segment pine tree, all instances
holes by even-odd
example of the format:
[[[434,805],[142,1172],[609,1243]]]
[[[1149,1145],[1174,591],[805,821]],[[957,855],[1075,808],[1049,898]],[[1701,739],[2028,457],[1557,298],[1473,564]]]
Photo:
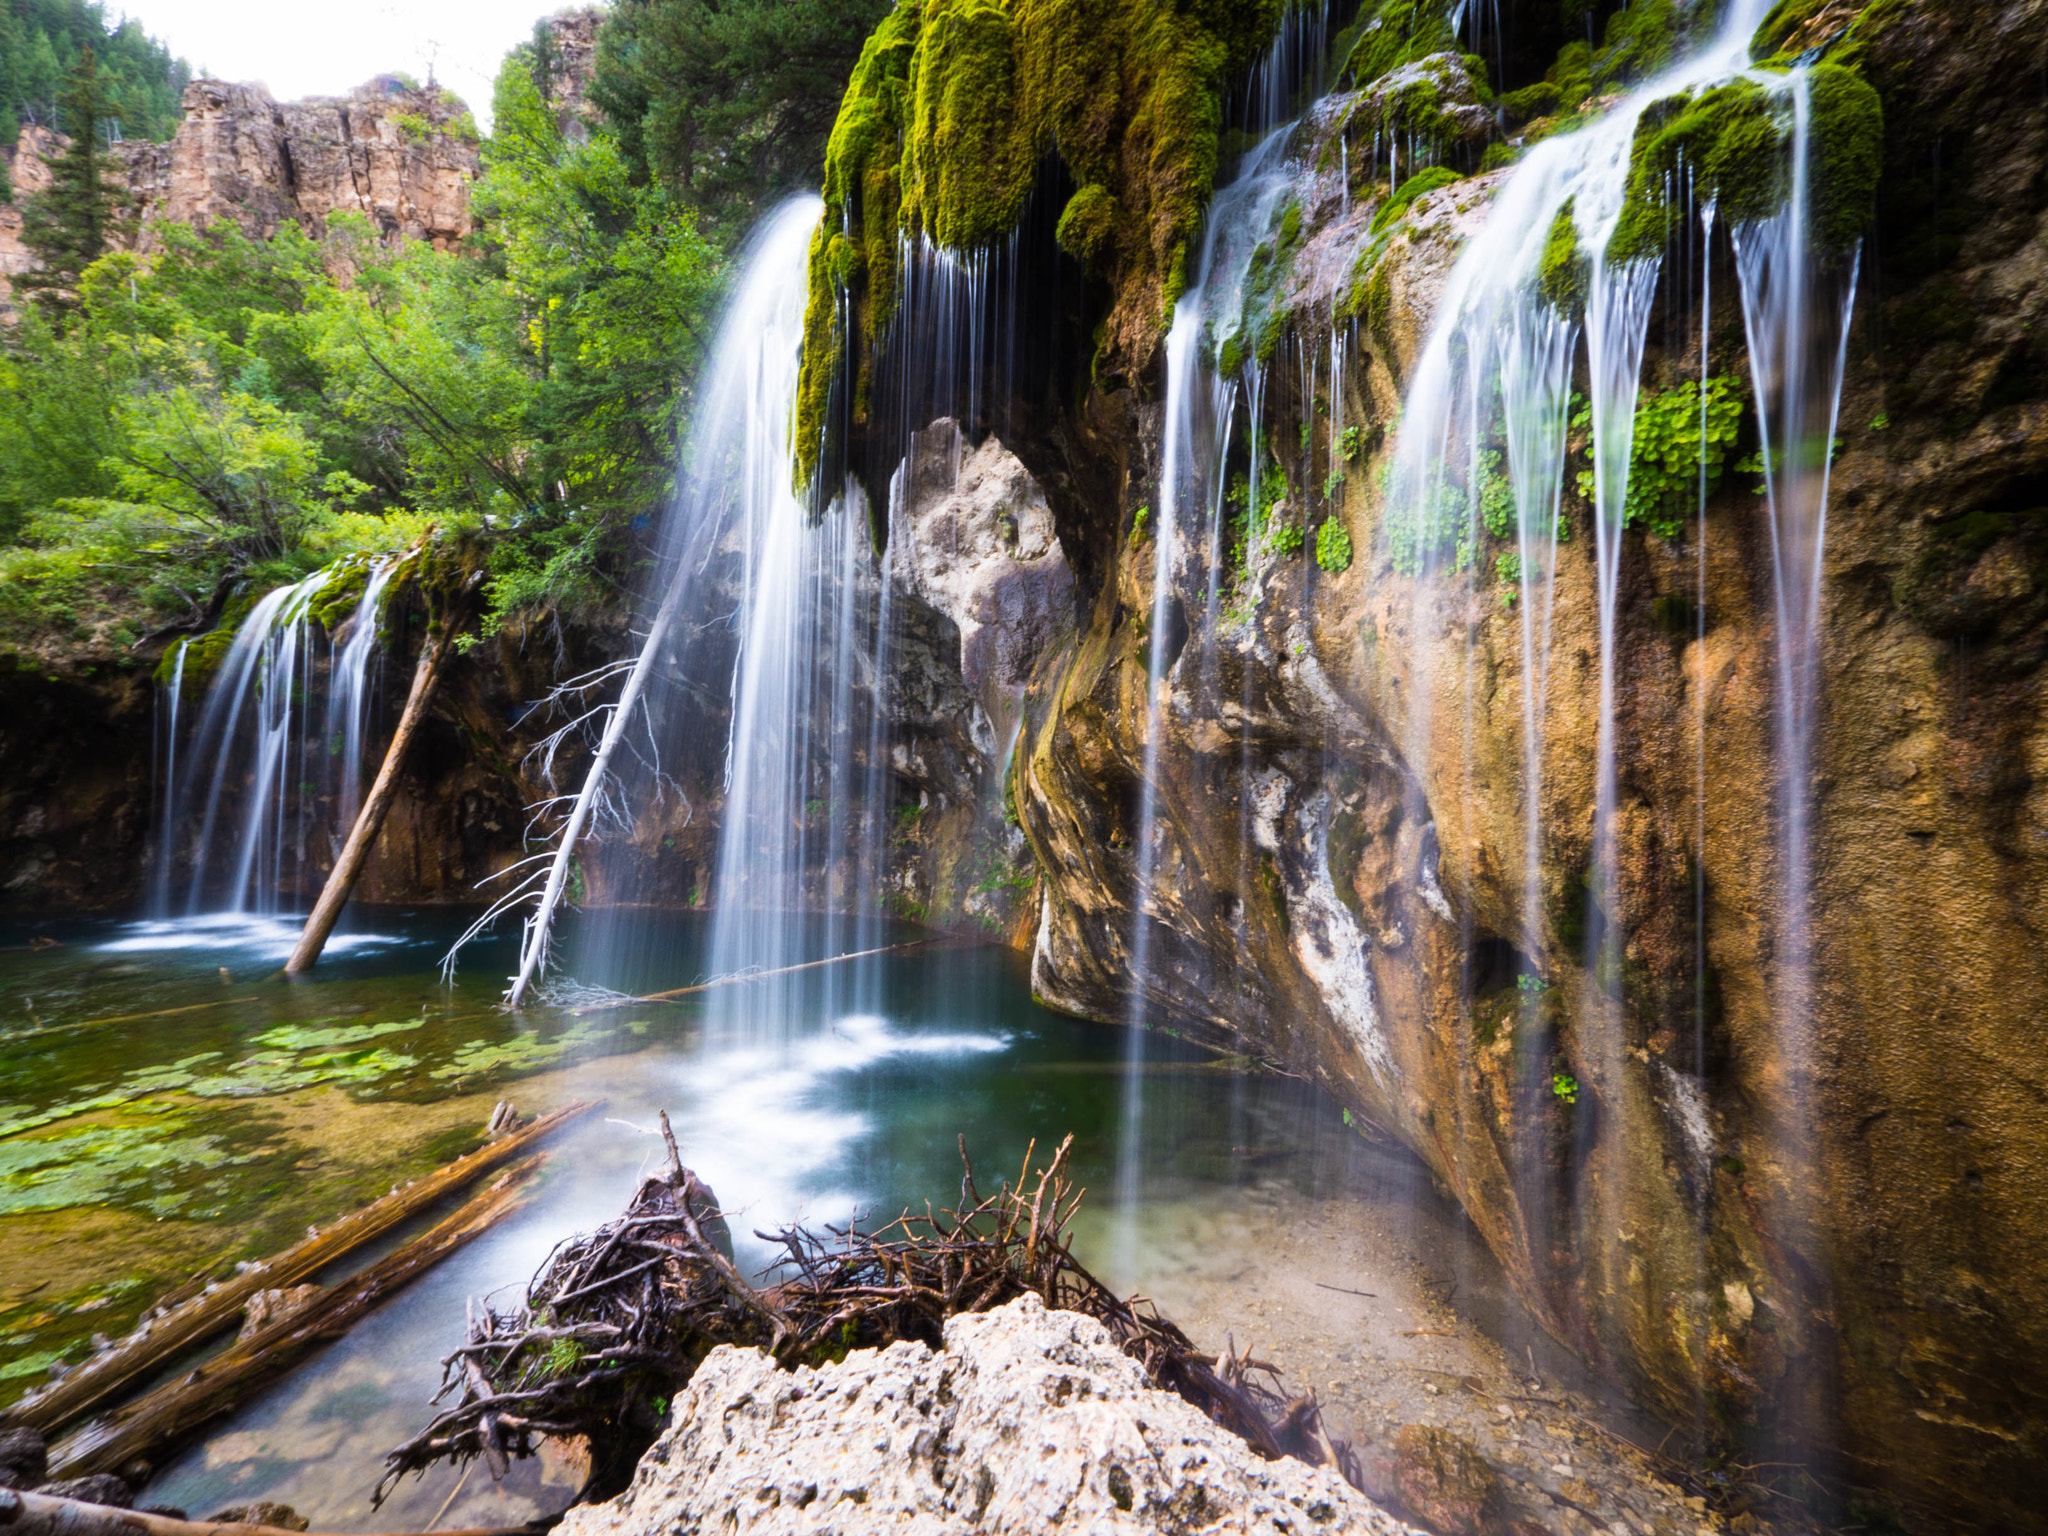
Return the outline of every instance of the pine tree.
[[[112,117],[92,49],[86,46],[72,70],[59,101],[60,126],[69,136],[68,146],[50,163],[51,187],[29,199],[23,211],[23,243],[40,260],[41,268],[23,276],[18,285],[55,311],[72,307],[81,273],[108,248],[109,236],[116,231],[117,189],[110,179],[112,159],[99,148],[99,128]]]

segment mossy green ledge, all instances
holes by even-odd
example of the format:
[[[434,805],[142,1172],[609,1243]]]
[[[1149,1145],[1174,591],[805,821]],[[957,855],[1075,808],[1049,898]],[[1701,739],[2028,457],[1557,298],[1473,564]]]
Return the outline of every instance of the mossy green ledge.
[[[1653,104],[1637,125],[1625,209],[1607,251],[1610,262],[1625,263],[1661,252],[1676,214],[1671,193],[1689,173],[1697,196],[1714,198],[1724,221],[1753,222],[1773,216],[1790,196],[1794,105],[1791,83],[1776,85],[1753,74],[1701,92],[1682,94]],[[1874,213],[1884,150],[1884,112],[1880,95],[1861,73],[1864,43],[1898,10],[1895,0],[1877,0],[1840,24],[1841,6],[1824,9],[1807,0],[1787,0],[1768,14],[1750,50],[1764,73],[1805,66],[1813,235],[1820,249],[1839,259],[1855,250]]]
[[[856,432],[867,422],[873,351],[895,315],[900,243],[919,237],[956,250],[988,245],[1017,226],[1047,156],[1056,155],[1079,189],[1059,222],[1059,242],[1115,294],[1101,342],[1111,366],[1134,367],[1152,352],[1179,291],[1216,172],[1223,89],[1270,37],[1287,0],[903,0],[870,37],[850,80],[826,153],[823,218],[811,248],[803,366],[796,420],[798,476],[808,483],[821,459],[832,391],[849,368],[847,409]]]

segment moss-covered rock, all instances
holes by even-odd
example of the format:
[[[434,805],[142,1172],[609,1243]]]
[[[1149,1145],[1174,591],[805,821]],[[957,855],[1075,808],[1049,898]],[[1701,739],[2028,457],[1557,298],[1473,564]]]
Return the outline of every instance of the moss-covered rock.
[[[1654,104],[1640,119],[1633,144],[1627,201],[1607,254],[1610,262],[1621,263],[1656,255],[1663,249],[1675,211],[1672,192],[1689,172],[1695,196],[1715,199],[1721,217],[1735,224],[1769,219],[1784,206],[1792,187],[1796,81],[1775,88],[1748,77],[1697,93],[1685,93]],[[1872,215],[1883,152],[1883,112],[1877,93],[1853,70],[1824,63],[1808,73],[1810,176],[1815,241],[1831,256],[1852,250]]]
[[[1482,61],[1446,51],[1400,65],[1362,88],[1349,112],[1344,131],[1353,151],[1351,160],[1359,175],[1370,179],[1385,156],[1378,147],[1391,137],[1406,146],[1404,156],[1418,154],[1429,160],[1455,159],[1470,169],[1498,126]]]
[[[1118,207],[1114,195],[1098,182],[1079,190],[1069,201],[1057,225],[1056,238],[1062,249],[1082,263],[1093,266],[1101,262],[1112,252],[1118,216]]]
[[[1364,85],[1407,65],[1440,53],[1457,54],[1458,40],[1451,19],[1452,6],[1444,0],[1379,0],[1367,4],[1339,46],[1346,54],[1346,68],[1357,83]]]
[[[1539,266],[1538,283],[1540,292],[1559,312],[1570,313],[1583,309],[1590,289],[1591,266],[1577,228],[1574,202],[1569,199],[1554,218]]]
[[[872,351],[893,317],[898,242],[915,234],[958,249],[989,244],[1016,226],[1048,155],[1056,155],[1082,190],[1061,221],[1061,244],[1090,260],[1115,288],[1116,303],[1102,333],[1105,351],[1126,362],[1148,355],[1185,281],[1184,267],[1215,178],[1223,84],[1252,60],[1277,21],[1282,0],[1194,0],[1169,8],[1140,0],[903,0],[870,39],[854,72],[826,151],[826,215],[813,245],[798,425],[800,472],[809,477],[821,455],[828,403],[844,362],[852,361],[850,415],[857,427],[866,423]]]
[[[1859,73],[1831,62],[1814,66],[1809,78],[1812,146],[1812,196],[1815,233],[1825,250],[1838,254],[1852,248],[1872,221],[1884,156],[1884,114],[1879,94]]]
[[[347,557],[328,567],[327,579],[307,599],[306,610],[330,635],[353,615],[367,585],[370,569],[369,561],[357,557]]]

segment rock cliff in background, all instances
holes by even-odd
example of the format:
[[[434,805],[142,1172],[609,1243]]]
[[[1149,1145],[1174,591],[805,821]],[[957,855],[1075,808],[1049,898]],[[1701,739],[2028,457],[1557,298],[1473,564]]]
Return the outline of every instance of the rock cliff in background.
[[[317,237],[332,212],[362,213],[385,240],[418,239],[445,249],[464,239],[471,227],[468,193],[479,171],[477,127],[464,102],[447,92],[386,74],[341,96],[277,103],[262,85],[201,79],[189,83],[182,98],[183,117],[169,143],[128,140],[113,146],[114,169],[128,196],[133,243],[144,253],[157,247],[156,229],[168,221],[203,229],[224,218],[253,238],[267,238],[289,222]],[[11,281],[34,262],[20,241],[22,200],[47,183],[46,161],[69,142],[61,135],[30,124],[8,153],[16,201],[0,207],[0,314],[9,303]],[[569,109],[579,110],[590,67],[594,17],[567,12],[549,23],[560,44],[559,95]]]
[[[1617,891],[1588,901],[1601,656],[1589,506],[1568,497],[1546,692],[1536,901],[1525,893],[1522,618],[1488,570],[1412,576],[1395,562],[1380,472],[1445,279],[1501,178],[1440,176],[1385,220],[1386,188],[1317,134],[1403,94],[1374,79],[1304,125],[1291,271],[1264,296],[1327,356],[1331,325],[1353,338],[1340,376],[1305,389],[1291,339],[1271,354],[1267,418],[1297,521],[1337,523],[1359,554],[1338,574],[1299,551],[1250,551],[1238,603],[1204,591],[1199,559],[1174,574],[1154,793],[1153,887],[1138,910],[1155,545],[1137,509],[1158,506],[1161,376],[1103,354],[1014,403],[1006,441],[1042,487],[1086,606],[1079,638],[1048,653],[1030,682],[1014,799],[1041,877],[1034,978],[1047,1002],[1107,1021],[1133,1016],[1312,1075],[1416,1152],[1459,1197],[1544,1324],[1697,1437],[1744,1460],[1799,1459],[1829,1488],[1875,1489],[1913,1524],[2029,1521],[2048,1427],[2048,1135],[2039,1020],[2048,1014],[2048,728],[2041,707],[2048,606],[2048,110],[2040,94],[2048,10],[2037,0],[1969,8],[1888,0],[1869,8],[1792,6],[1800,38],[1849,39],[1885,108],[1883,171],[1850,350],[1828,534],[1814,788],[1814,1019],[1803,1031],[1780,1017],[1784,904],[1772,704],[1777,662],[1769,520],[1746,475],[1731,476],[1707,508],[1702,635],[1697,538],[1626,536],[1616,611]],[[1087,341],[1133,308],[1109,261],[1028,296],[1033,325]],[[1733,267],[1716,266],[1715,369],[1746,373]],[[1675,328],[1653,323],[1647,387],[1689,378]],[[1617,974],[1590,972],[1589,928],[1618,934]],[[1569,106],[1594,92],[1562,66],[1540,87]],[[862,316],[863,266],[828,252]],[[834,331],[813,355],[851,344],[850,389],[873,357]],[[853,403],[848,457],[879,446]],[[1150,960],[1134,1000],[1133,943],[1142,921]],[[1381,250],[1369,290],[1351,280],[1367,247]],[[1053,65],[1008,39],[1023,75]],[[856,80],[843,132],[868,120]],[[1332,418],[1356,428],[1355,454],[1333,441]],[[893,38],[906,61],[939,39]]]
[[[196,80],[185,89],[182,120],[170,144],[131,142],[116,146],[129,188],[140,213],[139,249],[151,250],[153,226],[166,221],[204,228],[224,218],[255,238],[267,238],[289,221],[317,236],[331,212],[346,211],[366,215],[386,239],[422,240],[444,249],[468,234],[468,190],[478,171],[476,127],[462,101],[441,90],[414,88],[397,77],[383,75],[343,97],[276,103],[262,85]]]

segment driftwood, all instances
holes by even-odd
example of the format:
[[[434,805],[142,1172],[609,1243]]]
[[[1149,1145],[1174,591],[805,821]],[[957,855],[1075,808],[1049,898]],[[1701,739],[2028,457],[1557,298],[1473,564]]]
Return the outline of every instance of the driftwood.
[[[555,1112],[371,1203],[266,1262],[191,1296],[173,1294],[127,1338],[11,1407],[0,1419],[0,1428],[24,1425],[48,1435],[115,1400],[173,1362],[181,1353],[240,1323],[245,1304],[257,1291],[293,1285],[387,1232],[487,1172],[507,1162],[559,1128],[601,1106],[582,1101]]]
[[[288,975],[302,974],[316,963],[350,895],[385,820],[391,802],[396,793],[400,768],[438,682],[455,624],[452,618],[441,633],[430,634],[424,642],[404,710],[383,760],[380,771],[283,971]]]
[[[559,1245],[529,1286],[523,1306],[505,1313],[473,1312],[464,1343],[445,1359],[441,1397],[458,1392],[458,1402],[389,1454],[377,1501],[404,1475],[446,1460],[484,1459],[496,1471],[533,1450],[536,1437],[585,1435],[592,1448],[591,1498],[617,1491],[661,1425],[658,1407],[684,1387],[709,1350],[721,1344],[760,1347],[786,1366],[840,1359],[847,1351],[910,1338],[941,1347],[947,1317],[992,1309],[1027,1294],[1099,1320],[1157,1387],[1176,1392],[1270,1459],[1288,1455],[1336,1468],[1355,1484],[1358,1470],[1349,1450],[1323,1433],[1314,1396],[1288,1396],[1273,1365],[1233,1351],[1206,1356],[1142,1298],[1120,1299],[1074,1259],[1066,1231],[1082,1195],[1065,1174],[1072,1136],[1034,1177],[1028,1150],[1018,1182],[986,1197],[977,1192],[963,1142],[960,1209],[904,1215],[877,1232],[827,1228],[823,1238],[798,1227],[761,1235],[786,1253],[762,1283],[750,1283],[734,1266],[712,1194],[681,1162],[664,1114],[669,1167],[642,1182],[621,1219]]]
[[[284,1528],[231,1522],[195,1521],[11,1489],[0,1489],[0,1531],[10,1536],[307,1536]],[[531,1527],[436,1532],[434,1536],[533,1536]]]
[[[86,1427],[50,1449],[49,1467],[52,1478],[69,1479],[113,1471],[139,1459],[146,1460],[238,1406],[255,1391],[279,1377],[315,1345],[336,1338],[409,1281],[519,1207],[525,1198],[521,1186],[546,1158],[540,1154],[505,1171],[449,1217],[361,1273],[331,1287],[187,1374]]]

